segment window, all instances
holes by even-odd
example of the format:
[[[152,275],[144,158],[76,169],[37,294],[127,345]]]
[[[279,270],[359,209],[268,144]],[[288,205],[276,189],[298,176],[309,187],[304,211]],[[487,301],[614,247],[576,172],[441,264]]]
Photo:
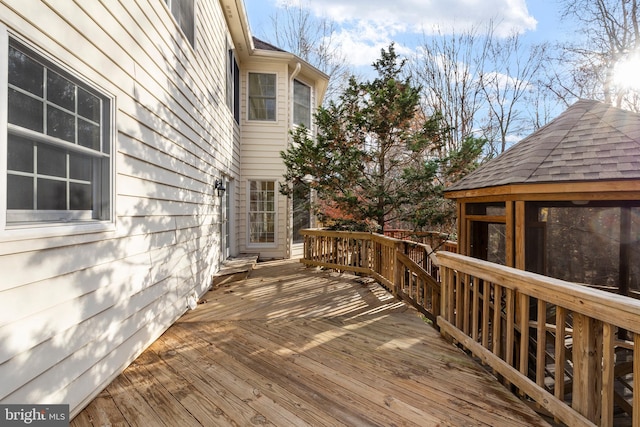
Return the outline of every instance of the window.
[[[236,123],[239,123],[240,115],[240,94],[239,73],[239,69],[236,57],[235,56],[234,50],[229,48],[228,50],[227,63],[226,88],[226,99],[227,105],[232,112],[233,112]]]
[[[506,254],[507,250],[506,241],[506,206],[504,202],[499,202],[495,203],[467,203],[465,211],[469,222],[470,240],[469,254],[473,257],[504,265],[506,265]]]
[[[585,202],[528,202],[526,206],[526,244],[525,253],[527,270],[571,282],[586,284],[640,298],[640,227],[640,208],[637,201]]]
[[[186,37],[191,45],[194,46],[195,32],[194,0],[165,0],[170,9],[172,14]]]
[[[300,231],[304,229],[310,228],[311,224],[310,200],[310,190],[308,185],[303,183],[294,184],[293,193],[293,243],[304,243],[304,236],[300,234]]]
[[[26,47],[12,40],[8,49],[8,104],[6,220],[8,225],[30,222],[64,222],[86,220],[110,220],[110,166],[111,162],[110,117],[110,100],[103,94],[59,69]]]
[[[249,181],[249,243],[255,244],[264,243],[275,243],[275,202],[275,182],[271,181]]]
[[[249,120],[276,121],[276,74],[249,73]]]
[[[303,125],[307,128],[311,128],[311,91],[310,87],[294,79],[293,113],[294,123],[296,125]]]

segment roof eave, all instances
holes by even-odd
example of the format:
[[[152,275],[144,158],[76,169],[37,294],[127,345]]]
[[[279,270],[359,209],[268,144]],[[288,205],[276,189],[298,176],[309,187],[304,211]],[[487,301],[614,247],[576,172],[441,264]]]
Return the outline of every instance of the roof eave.
[[[465,199],[502,200],[640,200],[640,179],[633,179],[629,180],[602,180],[573,182],[569,181],[548,183],[525,183],[509,184],[482,188],[445,191],[444,195],[446,199],[459,200]]]

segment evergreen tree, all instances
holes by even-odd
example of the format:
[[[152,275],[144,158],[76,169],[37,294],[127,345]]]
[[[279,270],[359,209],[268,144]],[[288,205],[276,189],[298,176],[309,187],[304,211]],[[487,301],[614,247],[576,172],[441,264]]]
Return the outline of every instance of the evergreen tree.
[[[320,108],[315,115],[318,132],[314,140],[306,128],[297,128],[292,134],[293,144],[281,154],[287,169],[281,192],[288,195],[302,182],[308,182],[317,194],[316,214],[325,222],[341,218],[357,224],[372,224],[380,231],[390,224],[408,226],[418,228],[447,220],[453,213],[442,197],[442,191],[450,176],[468,168],[481,153],[482,141],[471,140],[459,152],[451,153],[446,159],[435,156],[441,149],[443,130],[439,114],[426,118],[419,109],[421,89],[402,75],[405,61],[397,56],[393,43],[373,65],[378,75],[373,81],[359,82],[353,77],[338,100]]]

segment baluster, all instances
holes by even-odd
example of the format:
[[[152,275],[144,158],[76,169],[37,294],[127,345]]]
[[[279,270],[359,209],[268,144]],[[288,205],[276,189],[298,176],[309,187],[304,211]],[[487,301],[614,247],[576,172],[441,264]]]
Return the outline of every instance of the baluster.
[[[556,325],[555,348],[555,364],[554,368],[555,372],[554,387],[554,396],[563,402],[565,392],[564,387],[565,383],[564,379],[566,354],[565,341],[566,308],[560,306],[556,306]]]
[[[546,309],[546,302],[538,299],[537,304],[537,326],[536,349],[536,382],[539,386],[544,387],[545,372],[546,364]]]
[[[494,295],[492,334],[492,350],[494,354],[500,357],[501,351],[500,345],[501,341],[501,325],[502,321],[501,314],[501,308],[502,286],[495,284],[493,286],[494,291]]]
[[[613,427],[614,393],[615,350],[615,327],[608,323],[603,323],[603,355],[602,378],[602,412],[600,425],[603,427]],[[634,367],[634,378],[636,372]],[[636,394],[634,388],[634,397]],[[634,401],[634,408],[638,408],[636,407]]]

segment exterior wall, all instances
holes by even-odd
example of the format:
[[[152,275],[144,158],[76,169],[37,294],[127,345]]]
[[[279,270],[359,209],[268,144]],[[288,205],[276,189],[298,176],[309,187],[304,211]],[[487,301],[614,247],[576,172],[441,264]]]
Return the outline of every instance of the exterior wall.
[[[262,258],[288,258],[288,247],[289,243],[288,230],[289,219],[288,212],[288,200],[278,192],[278,185],[282,182],[285,169],[279,153],[287,147],[289,124],[289,75],[287,62],[265,62],[255,61],[241,64],[241,82],[242,91],[241,112],[242,146],[241,150],[242,180],[239,185],[239,204],[242,214],[239,220],[241,224],[239,239],[240,251],[247,253],[259,253]],[[248,215],[248,187],[251,180],[276,182],[276,240],[274,244],[249,244]],[[249,72],[264,73],[273,73],[277,75],[277,85],[276,100],[277,104],[276,121],[256,121],[248,120],[248,76]]]
[[[240,252],[251,253],[259,253],[262,258],[293,258],[302,256],[303,244],[292,244],[292,201],[279,193],[279,184],[283,183],[283,179],[286,169],[280,156],[280,152],[286,150],[291,141],[289,132],[292,128],[293,90],[292,82],[295,78],[311,87],[311,107],[312,113],[319,104],[316,83],[313,77],[307,76],[292,66],[290,58],[285,60],[275,57],[268,61],[262,60],[247,61],[241,65],[241,81],[242,93],[241,112],[242,146],[241,150],[242,180],[240,184],[238,201],[240,214],[238,221],[241,225],[239,231],[239,240]],[[276,242],[272,244],[250,244],[248,233],[248,187],[251,180],[262,181],[276,181],[277,220]],[[277,108],[276,121],[256,121],[248,120],[248,73],[277,73]],[[315,131],[312,124],[311,132]]]
[[[98,2],[0,0],[0,38],[5,44],[7,30],[49,58],[113,97],[113,220],[96,228],[72,225],[0,231],[0,356],[0,402],[5,403],[69,403],[73,416],[187,309],[187,297],[194,293],[200,295],[208,288],[212,275],[220,266],[220,198],[214,195],[213,181],[223,176],[237,183],[240,175],[238,131],[225,101],[225,68],[227,28],[219,1],[196,1],[195,48],[190,47],[163,0],[132,0],[106,3]],[[6,123],[2,124],[1,146],[6,157]],[[6,198],[4,185],[0,196]]]

